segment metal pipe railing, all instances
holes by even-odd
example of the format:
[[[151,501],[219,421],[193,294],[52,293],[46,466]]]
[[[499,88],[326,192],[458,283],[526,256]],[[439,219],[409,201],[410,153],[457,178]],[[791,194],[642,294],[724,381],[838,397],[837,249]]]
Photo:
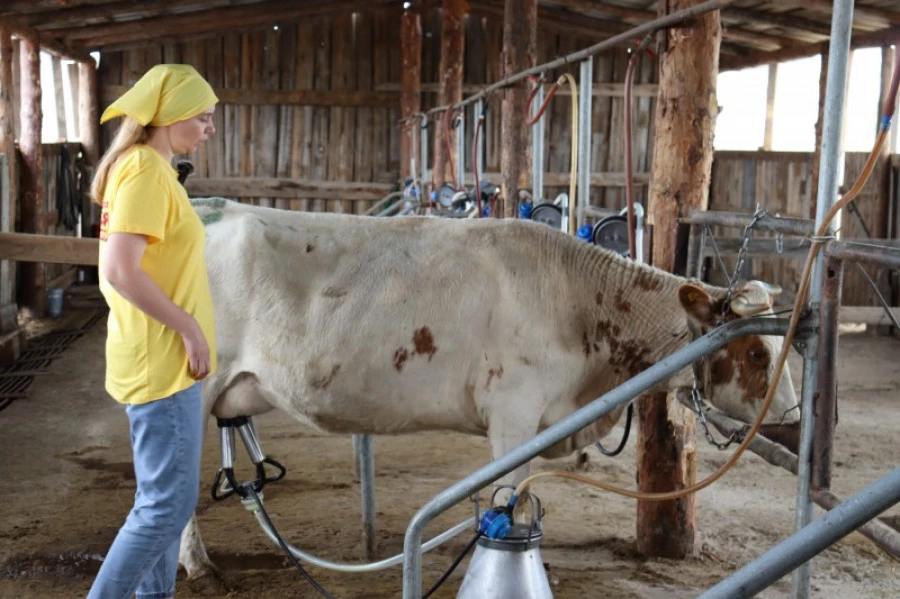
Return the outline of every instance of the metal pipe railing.
[[[815,520],[701,595],[698,599],[739,599],[752,597],[825,549],[900,501],[900,467],[851,497],[828,513]]]
[[[770,318],[749,318],[736,320],[717,328],[663,359],[651,367],[513,449],[505,455],[491,462],[437,495],[417,512],[408,525],[404,541],[403,599],[419,599],[422,594],[422,564],[421,545],[425,527],[435,517],[536,456],[546,449],[581,430],[613,409],[630,401],[704,356],[720,348],[735,338],[749,334],[772,335],[785,335],[789,320]],[[801,332],[807,334],[813,331],[801,321]]]
[[[900,247],[892,247],[886,244],[900,242],[900,240],[873,240],[869,242],[863,242],[852,240],[834,240],[825,245],[824,251],[827,256],[844,261],[850,261],[896,269],[900,269]]]
[[[833,235],[834,227],[825,220],[837,201],[838,189],[838,173],[844,162],[841,141],[844,103],[846,92],[854,0],[834,0],[831,26],[820,155],[815,228],[827,235]],[[796,512],[796,529],[800,530],[811,522],[813,509],[810,495],[813,430],[815,426],[815,415],[813,405],[817,371],[810,381],[810,390],[805,379],[801,403],[801,445],[799,451]],[[817,312],[822,298],[823,272],[825,255],[820,252],[815,256],[809,287],[809,308]],[[792,599],[807,599],[810,595],[811,564],[805,563],[796,570],[792,584]],[[814,363],[818,367],[818,356],[807,359],[807,364]]]
[[[739,212],[723,211],[698,211],[682,221],[692,225],[722,226],[723,227],[744,228],[754,220],[754,215]],[[761,230],[767,230],[778,233],[806,236],[814,234],[814,224],[812,220],[808,219],[789,217],[783,217],[766,214],[757,220],[755,228]]]

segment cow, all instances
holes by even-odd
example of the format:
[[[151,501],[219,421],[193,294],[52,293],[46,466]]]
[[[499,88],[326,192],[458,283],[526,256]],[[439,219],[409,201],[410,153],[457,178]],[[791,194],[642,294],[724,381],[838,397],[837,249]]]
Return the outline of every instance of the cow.
[[[740,314],[771,313],[771,289],[756,281],[739,289],[726,310],[722,310],[725,291],[635,262],[539,223],[512,219],[446,219],[416,216],[383,218],[324,213],[303,213],[251,206],[217,198],[192,200],[207,229],[206,256],[216,319],[219,369],[203,383],[204,410],[220,419],[259,415],[275,409],[326,432],[349,434],[409,433],[440,429],[487,436],[494,459],[692,341],[691,325],[701,332]],[[733,341],[707,359],[708,399],[728,415],[747,422],[755,418],[783,344],[781,337],[749,336]],[[605,436],[617,422],[624,408],[619,408],[547,451],[543,457],[565,456]],[[181,561],[192,578],[212,568],[192,518],[182,538]],[[785,371],[767,419],[771,422],[794,421],[796,399],[789,372]],[[689,367],[662,384],[660,390],[689,387],[694,379]],[[499,482],[516,485],[528,475],[527,464]]]

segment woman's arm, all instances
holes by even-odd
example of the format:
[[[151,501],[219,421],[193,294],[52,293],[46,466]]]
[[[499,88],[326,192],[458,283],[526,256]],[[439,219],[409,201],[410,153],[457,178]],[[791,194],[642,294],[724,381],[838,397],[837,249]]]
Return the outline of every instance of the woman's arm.
[[[179,333],[182,337],[188,356],[190,374],[196,380],[201,380],[209,374],[210,364],[210,350],[201,328],[195,319],[172,301],[146,272],[140,268],[140,264],[147,245],[147,238],[141,234],[121,233],[112,233],[107,239],[103,263],[103,276],[118,293],[146,314]]]

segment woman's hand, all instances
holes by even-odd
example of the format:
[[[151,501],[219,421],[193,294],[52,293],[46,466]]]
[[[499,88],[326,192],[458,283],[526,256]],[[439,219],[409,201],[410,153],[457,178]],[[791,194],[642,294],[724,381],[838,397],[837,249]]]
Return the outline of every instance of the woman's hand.
[[[188,327],[181,335],[188,357],[188,369],[191,376],[194,380],[200,381],[207,377],[210,371],[210,351],[209,346],[201,328],[195,319],[191,318],[191,323]]]

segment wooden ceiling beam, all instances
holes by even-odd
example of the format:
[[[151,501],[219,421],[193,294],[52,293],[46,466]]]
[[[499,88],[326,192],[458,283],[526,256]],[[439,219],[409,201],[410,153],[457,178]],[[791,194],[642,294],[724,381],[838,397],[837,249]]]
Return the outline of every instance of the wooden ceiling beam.
[[[755,10],[731,7],[726,7],[723,12],[723,16],[733,17],[742,20],[767,25],[773,25],[784,28],[805,31],[826,37],[830,35],[830,24],[798,17],[781,14],[774,14]]]
[[[740,57],[722,59],[721,70],[733,70],[808,57],[827,51],[828,47],[828,41],[820,43],[811,44],[779,50],[775,52],[755,51]],[[900,25],[885,29],[856,35],[851,38],[851,47],[855,49],[866,47],[883,46],[893,44],[900,44]]]
[[[361,8],[359,0],[334,0],[330,2],[322,2],[318,0],[279,0],[262,4],[237,5],[176,15],[144,19],[139,21],[71,29],[64,33],[64,39],[70,42],[77,42],[89,47],[99,47],[143,40],[156,40],[160,38],[255,27],[264,24],[276,24],[305,18],[346,13]],[[396,0],[371,0],[364,5],[370,9],[396,3]]]
[[[133,0],[116,0],[100,4],[79,5],[68,8],[63,8],[52,11],[24,15],[23,20],[36,29],[43,31],[56,29],[98,25],[113,22],[114,18],[125,14],[132,15],[137,19],[176,14],[179,7],[200,4],[195,0],[158,0],[154,2],[137,3]],[[213,9],[231,4],[230,0],[209,0],[203,4],[203,9]]]
[[[645,22],[653,19],[657,17],[656,12],[632,8],[623,7],[605,2],[588,0],[554,0],[556,4],[561,6],[571,11],[580,13],[590,18],[592,16],[585,14],[589,11],[603,13],[641,22]]]
[[[854,17],[859,16],[863,16],[881,19],[890,25],[900,22],[900,12],[879,7],[869,6],[861,6],[856,4],[853,9]],[[833,0],[781,0],[780,4],[784,6],[800,8],[808,8],[811,6],[819,9],[826,14],[831,15],[833,8]]]
[[[92,57],[87,52],[80,48],[76,48],[61,42],[48,35],[42,35],[36,30],[11,17],[2,17],[0,20],[0,25],[6,28],[13,35],[17,37],[29,40],[39,45],[41,49],[60,57],[81,62],[93,61]]]
[[[538,6],[538,20],[539,26],[546,25],[594,39],[608,35],[615,35],[628,30],[632,26],[616,21],[607,21],[584,15]],[[504,10],[503,1],[494,0],[470,1],[469,13],[503,20]]]

